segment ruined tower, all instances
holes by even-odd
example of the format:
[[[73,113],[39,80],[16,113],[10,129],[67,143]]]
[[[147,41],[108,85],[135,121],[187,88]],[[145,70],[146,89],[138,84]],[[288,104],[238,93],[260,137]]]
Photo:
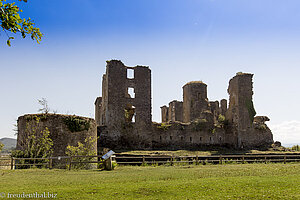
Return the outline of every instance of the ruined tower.
[[[201,112],[202,112],[209,109],[209,103],[207,97],[207,85],[201,81],[193,81],[188,83],[183,86],[183,122],[190,122],[201,116]]]
[[[238,130],[241,131],[245,131],[252,126],[252,124],[255,114],[256,114],[254,108],[252,98],[253,93],[252,88],[253,88],[253,84],[252,80],[253,74],[243,73],[237,73],[237,75],[230,80],[228,89],[229,97],[229,106],[226,118],[231,122],[237,125]]]
[[[95,113],[98,126],[102,127],[102,136],[107,137],[109,141],[115,141],[119,140],[123,130],[127,123],[133,123],[137,130],[142,130],[151,127],[152,120],[151,109],[151,72],[149,68],[144,66],[128,67],[124,65],[121,61],[115,60],[110,61],[107,61],[106,72],[103,76],[102,83],[102,98],[98,97],[95,103],[96,109]],[[129,71],[132,70],[132,77],[129,76]],[[106,132],[103,132],[104,128]]]

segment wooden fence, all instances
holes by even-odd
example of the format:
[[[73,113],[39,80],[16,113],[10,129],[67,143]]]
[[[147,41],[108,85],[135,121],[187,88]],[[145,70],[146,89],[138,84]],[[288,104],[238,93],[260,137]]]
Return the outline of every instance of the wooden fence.
[[[250,155],[224,155],[202,156],[117,156],[116,159],[117,163],[123,165],[135,165],[168,164],[173,165],[177,163],[197,164],[205,164],[210,163],[215,164],[238,163],[263,163],[280,162],[284,163],[291,162],[300,162],[300,154],[292,155],[283,154],[271,155],[257,155],[254,154]]]
[[[175,165],[176,163],[189,164],[206,164],[210,163],[215,164],[238,163],[269,163],[280,162],[285,164],[288,162],[300,162],[300,154],[294,154],[292,155],[286,154],[266,155],[262,154],[258,155],[254,154],[248,155],[224,155],[202,156],[150,156],[146,155],[142,156],[137,155],[127,156],[118,155],[112,158],[120,165],[160,165],[164,164]],[[60,157],[38,158],[24,158],[4,157],[0,157],[0,170],[2,166],[7,169],[17,169],[23,166],[31,167],[32,166],[43,167],[51,169],[54,168],[66,168],[70,170],[76,165],[81,164],[102,164],[105,162],[101,157],[103,156],[58,156]],[[89,158],[91,160],[86,160],[83,158]],[[27,163],[24,161],[29,161]]]
[[[34,166],[38,167],[42,167],[51,169],[55,167],[56,168],[66,168],[70,170],[71,170],[72,166],[78,164],[103,164],[104,160],[101,157],[103,156],[57,156],[59,157],[39,158],[24,158],[4,157],[0,157],[0,170],[2,166],[3,167],[8,167],[11,169],[18,169],[18,168],[23,166],[28,167]],[[84,158],[82,159],[91,158],[91,160],[82,160],[77,158]],[[25,161],[30,161],[28,162]]]

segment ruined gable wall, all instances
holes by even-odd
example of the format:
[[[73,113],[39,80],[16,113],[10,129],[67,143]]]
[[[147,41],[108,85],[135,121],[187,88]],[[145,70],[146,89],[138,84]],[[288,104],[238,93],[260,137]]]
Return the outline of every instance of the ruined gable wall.
[[[142,66],[138,66],[134,68],[135,91],[135,96],[134,103],[136,107],[136,125],[141,129],[143,129],[150,128],[152,123],[152,116],[151,111],[152,113],[151,94],[151,71],[148,67]]]
[[[218,117],[220,113],[219,101],[211,101],[209,102],[210,106],[212,115],[213,113],[214,122],[216,123],[218,119]]]
[[[169,121],[168,114],[169,107],[165,106],[162,106],[161,109],[161,115],[162,123],[165,123]]]
[[[225,116],[227,111],[227,100],[226,99],[222,99],[220,102],[221,104],[220,111],[223,116]]]
[[[168,121],[172,121],[173,122],[178,121],[182,122],[183,120],[183,102],[177,101],[175,100],[169,103],[168,117]]]
[[[130,132],[135,139],[137,135],[141,135],[144,134],[144,138],[148,137],[148,141],[150,136],[149,131],[151,131],[152,118],[151,111],[152,107],[151,102],[151,70],[147,67],[143,66],[129,67],[125,66],[121,61],[115,60],[107,61],[106,73],[103,77],[103,81],[102,85],[103,91],[102,106],[103,108],[101,112],[104,117],[104,121],[99,129],[99,135],[104,143],[109,143],[120,144],[122,139],[125,142],[125,138],[129,138],[128,132]],[[134,78],[129,78],[127,77],[128,69],[134,70]],[[134,96],[129,95],[129,89],[133,89]],[[133,128],[134,126],[134,130],[128,130]],[[131,117],[133,121],[131,122]]]
[[[238,129],[242,130],[246,130],[246,129],[251,127],[252,125],[252,120],[250,119],[249,112],[249,104],[252,103],[252,97],[253,93],[252,88],[253,88],[253,84],[252,80],[253,74],[251,74],[241,73],[232,78],[229,83],[228,92],[230,96],[229,98],[228,119],[232,122],[238,125]]]
[[[107,82],[107,104],[106,125],[111,126],[112,126],[117,129],[123,124],[125,123],[125,112],[124,110],[126,102],[126,98],[127,88],[125,82],[126,84],[127,74],[126,68],[124,65],[121,61],[112,60],[112,61],[107,62],[106,80]]]
[[[237,75],[231,79],[229,85],[228,92],[230,96],[229,107],[226,116],[229,121],[230,125],[230,134],[234,134],[233,135],[235,139],[234,144],[239,148],[249,148],[263,146],[267,146],[273,142],[273,137],[271,132],[269,128],[265,124],[265,129],[259,129],[256,127],[254,127],[253,121],[255,114],[255,112],[252,98],[253,92],[253,84],[252,80],[253,74],[237,73]]]

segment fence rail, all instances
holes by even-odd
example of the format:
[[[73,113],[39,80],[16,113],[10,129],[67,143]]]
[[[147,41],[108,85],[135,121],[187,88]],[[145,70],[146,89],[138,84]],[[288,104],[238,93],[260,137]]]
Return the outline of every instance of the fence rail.
[[[164,164],[168,164],[173,165],[178,163],[197,164],[195,165],[210,163],[216,164],[237,163],[259,163],[280,162],[284,163],[291,162],[300,162],[300,154],[295,154],[291,155],[287,154],[265,155],[259,154],[260,155],[250,154],[248,155],[223,155],[201,156],[141,156],[137,155],[131,156],[126,156],[118,155],[113,159],[120,165],[138,165],[157,164],[159,165]],[[44,158],[24,158],[4,157],[0,157],[0,170],[2,166],[3,167],[14,169],[18,168],[20,166],[43,166],[47,168],[52,169],[55,161],[55,165],[60,164],[66,168],[70,170],[74,165],[83,164],[103,164],[104,160],[100,157],[103,157],[99,155],[97,156],[63,156]],[[91,158],[91,160],[81,160],[77,158]],[[27,163],[24,161],[28,161]]]
[[[198,164],[202,163],[204,164],[208,163],[219,164],[236,162],[237,163],[249,163],[260,162],[264,163],[273,162],[281,162],[285,163],[290,162],[300,162],[300,154],[292,155],[285,154],[269,155],[258,155],[253,154],[249,155],[224,155],[202,156],[119,156],[115,157],[118,164],[129,165],[134,165],[157,164],[170,164],[172,165],[176,163],[193,163]]]

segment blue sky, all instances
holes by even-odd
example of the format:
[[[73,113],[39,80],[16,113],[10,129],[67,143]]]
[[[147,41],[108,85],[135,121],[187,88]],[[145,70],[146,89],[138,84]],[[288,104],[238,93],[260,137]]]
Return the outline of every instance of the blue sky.
[[[300,143],[300,119],[298,102],[300,81],[298,77],[300,72],[300,1],[294,0],[176,0],[30,0],[26,3],[16,2],[23,10],[22,16],[32,18],[45,34],[40,46],[28,38],[24,40],[19,38],[11,42],[13,47],[6,47],[6,35],[0,32],[0,94],[0,137],[15,137],[12,129],[17,117],[26,113],[36,113],[39,108],[37,99],[46,98],[51,108],[61,113],[76,114],[90,117],[94,117],[94,99],[101,94],[101,77],[105,70],[105,60],[116,59],[122,60],[126,66],[147,65],[152,71],[153,121],[160,121],[160,107],[175,99],[182,100],[182,86],[188,81],[201,80],[208,84],[208,95],[210,100],[228,98],[227,89],[229,80],[239,71],[254,73],[254,103],[258,114],[270,116],[269,125],[273,131],[275,140],[279,140],[286,144]]]

